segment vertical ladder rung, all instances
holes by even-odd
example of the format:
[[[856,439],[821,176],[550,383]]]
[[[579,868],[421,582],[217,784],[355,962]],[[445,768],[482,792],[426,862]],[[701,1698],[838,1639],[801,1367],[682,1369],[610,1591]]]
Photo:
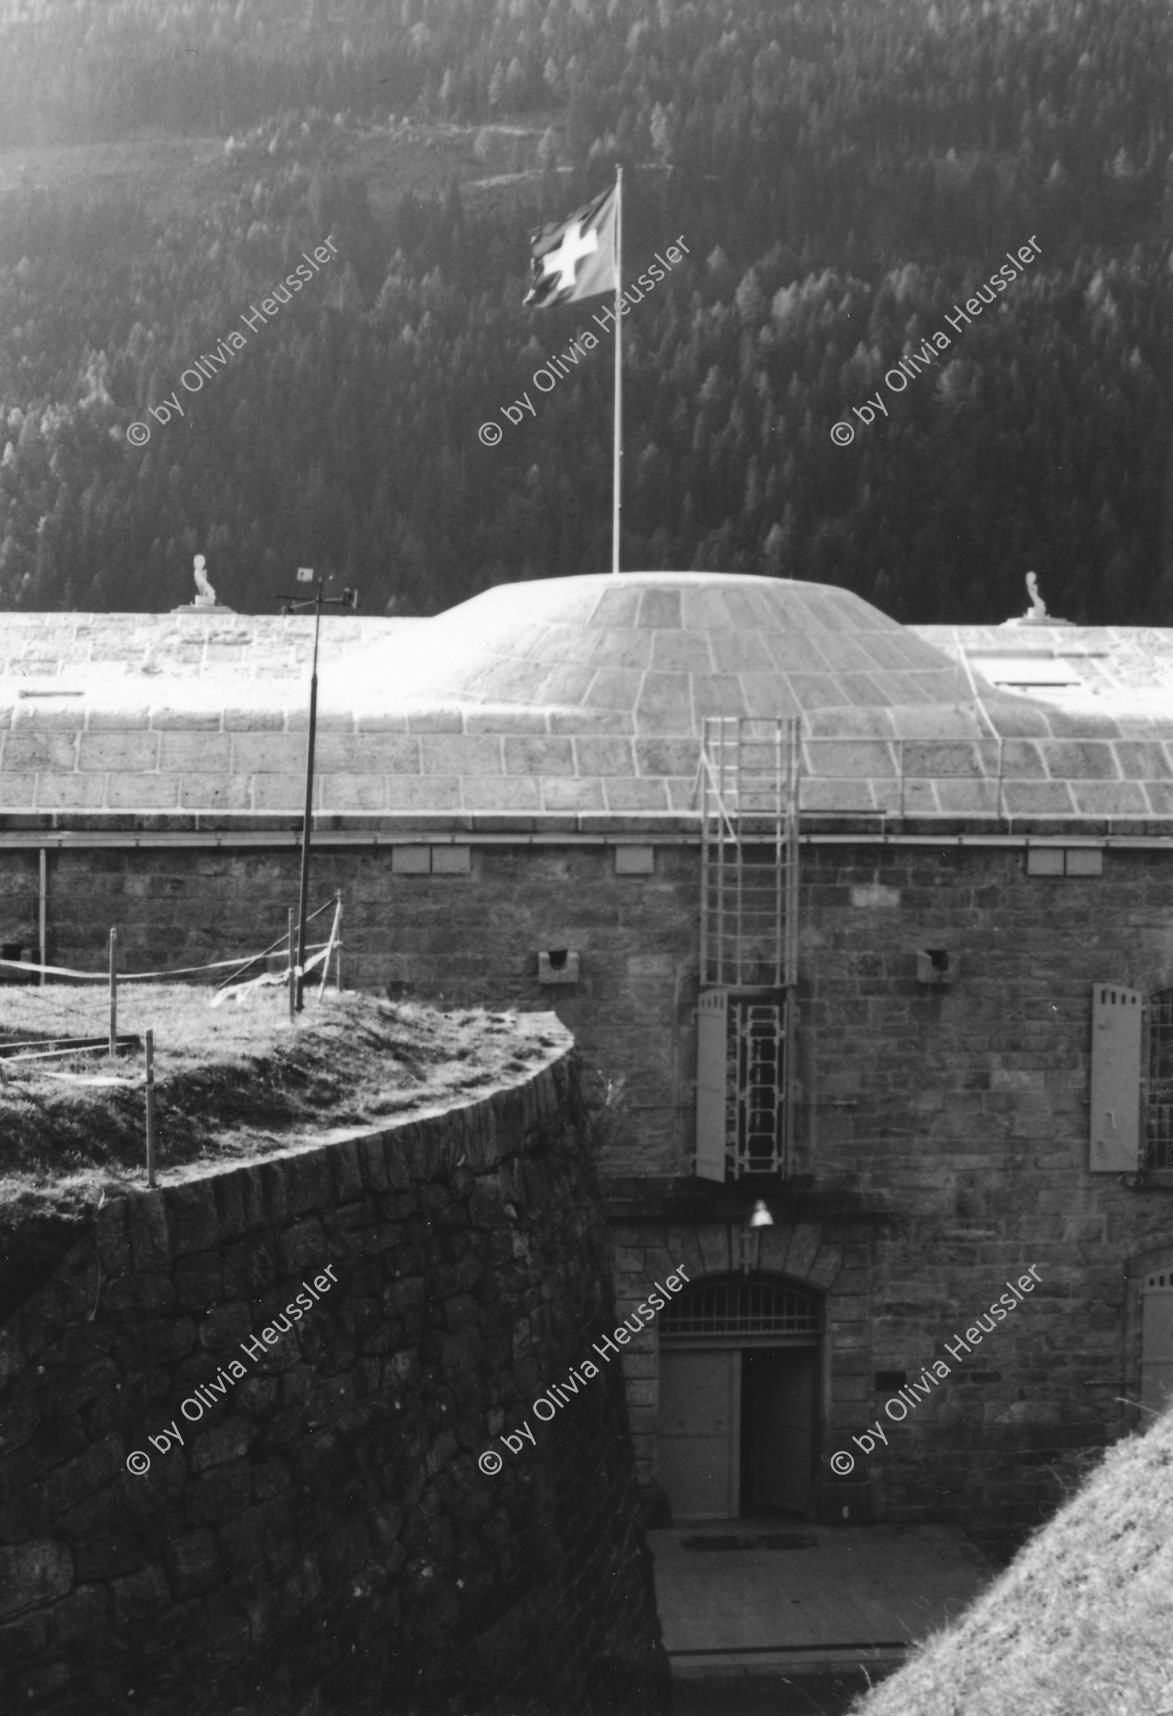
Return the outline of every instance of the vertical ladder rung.
[[[801,754],[796,720],[711,717],[705,720],[701,774],[702,860],[701,895],[701,976],[704,987],[770,990],[774,1027],[772,1047],[764,1059],[747,1035],[734,1052],[738,1121],[731,1120],[731,1146],[742,1169],[762,1157],[755,1088],[774,1086],[781,1108],[776,1118],[780,1159],[785,1161],[793,1134],[794,994],[798,963],[798,816]],[[755,1134],[753,1149],[749,1147],[746,1127]]]

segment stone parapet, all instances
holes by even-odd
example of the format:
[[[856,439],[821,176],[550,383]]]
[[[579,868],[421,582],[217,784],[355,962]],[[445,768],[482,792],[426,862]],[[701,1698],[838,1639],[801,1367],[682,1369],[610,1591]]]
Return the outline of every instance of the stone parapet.
[[[642,1534],[621,1376],[616,1367],[539,1427],[535,1445],[514,1456],[503,1441],[615,1317],[605,1234],[596,1205],[577,1076],[562,1033],[546,1015],[557,1057],[520,1083],[463,1106],[115,1200],[0,1332],[0,1701],[7,1707],[289,1716],[336,1707],[364,1716],[395,1706],[527,1712],[663,1707],[668,1682]]]

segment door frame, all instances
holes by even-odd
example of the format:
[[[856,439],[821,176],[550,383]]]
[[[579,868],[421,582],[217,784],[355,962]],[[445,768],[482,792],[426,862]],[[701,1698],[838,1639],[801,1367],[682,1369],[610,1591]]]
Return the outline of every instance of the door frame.
[[[736,1511],[727,1517],[737,1519],[742,1517],[742,1475],[741,1448],[743,1431],[742,1414],[743,1378],[740,1354],[744,1351],[775,1351],[800,1349],[813,1352],[815,1356],[812,1390],[812,1457],[810,1478],[812,1498],[823,1422],[824,1342],[824,1333],[813,1335],[769,1334],[689,1335],[661,1337],[658,1346],[658,1366],[664,1352],[717,1351],[732,1352],[736,1357],[731,1458]]]

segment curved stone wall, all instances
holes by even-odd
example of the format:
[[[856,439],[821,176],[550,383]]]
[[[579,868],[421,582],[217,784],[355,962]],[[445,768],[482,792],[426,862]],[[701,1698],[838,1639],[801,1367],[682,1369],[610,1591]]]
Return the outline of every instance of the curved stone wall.
[[[615,1320],[606,1236],[597,1209],[576,1071],[563,1044],[558,1058],[519,1085],[422,1120],[116,1200],[0,1333],[0,1704],[9,1709],[272,1716],[399,1711],[528,1712],[663,1707],[667,1684],[618,1367],[571,1397],[516,1455],[503,1438],[533,1414],[532,1405]]]

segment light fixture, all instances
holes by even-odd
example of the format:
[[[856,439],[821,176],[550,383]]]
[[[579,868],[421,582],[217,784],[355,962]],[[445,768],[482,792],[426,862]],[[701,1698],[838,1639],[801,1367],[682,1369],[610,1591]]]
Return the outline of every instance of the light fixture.
[[[742,1254],[743,1275],[749,1276],[751,1249],[753,1254],[753,1265],[755,1272],[760,1269],[761,1253],[761,1229],[774,1226],[772,1214],[763,1199],[757,1199],[747,1219],[741,1248]]]

